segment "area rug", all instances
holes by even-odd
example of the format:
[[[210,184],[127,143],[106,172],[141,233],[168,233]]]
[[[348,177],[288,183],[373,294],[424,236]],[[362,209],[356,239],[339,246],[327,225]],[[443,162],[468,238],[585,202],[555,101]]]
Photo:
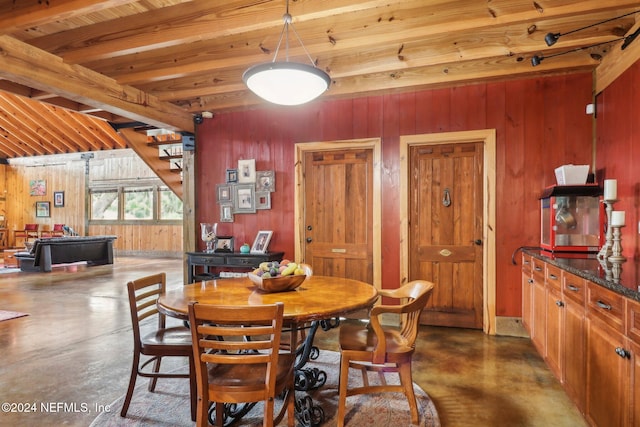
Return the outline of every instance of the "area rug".
[[[28,316],[28,315],[29,314],[20,312],[8,311],[0,310],[0,321],[3,321],[21,317]]]
[[[148,379],[139,379],[139,384],[134,393],[126,418],[120,416],[124,395],[109,406],[109,412],[101,412],[89,427],[142,426],[148,427],[173,426],[193,426],[190,416],[188,381],[183,379],[171,379],[159,380],[154,393],[147,392]],[[402,393],[381,393],[377,394],[354,396],[347,399],[346,427],[397,426],[411,426],[408,404]],[[311,362],[306,366],[326,371],[327,379],[325,385],[310,393],[313,401],[323,409],[325,416],[324,426],[336,426],[335,414],[337,414],[338,392],[339,353],[323,350],[317,360]],[[414,384],[420,415],[420,427],[439,427],[440,423],[436,409],[430,398],[418,385]],[[258,404],[236,425],[247,426],[262,426],[262,405]],[[361,384],[362,379],[357,372],[353,371],[350,376],[350,384]],[[398,381],[394,375],[388,375],[388,382]],[[370,382],[376,382],[378,377],[371,377]],[[278,425],[287,425],[286,418]],[[305,392],[296,392],[298,397]]]

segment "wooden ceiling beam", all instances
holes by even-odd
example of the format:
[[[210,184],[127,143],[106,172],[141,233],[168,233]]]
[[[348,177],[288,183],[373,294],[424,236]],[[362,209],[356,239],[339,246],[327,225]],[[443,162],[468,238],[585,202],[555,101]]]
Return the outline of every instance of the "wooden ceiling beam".
[[[425,9],[423,2],[404,2],[403,9],[383,13],[376,9],[369,15],[355,17],[341,16],[313,23],[324,30],[304,33],[304,28],[298,28],[307,49],[318,59],[318,66],[329,72],[332,78],[336,78],[371,72],[384,72],[407,66],[401,64],[409,58],[409,47],[429,53],[423,56],[424,65],[434,65],[439,62],[456,61],[485,57],[536,52],[546,48],[543,40],[545,32],[543,27],[528,33],[531,22],[543,19],[549,26],[555,16],[565,19],[569,11],[575,12],[577,7],[559,6],[545,8],[543,15],[532,7],[495,18],[488,16],[462,18],[459,10],[437,12],[438,20],[419,12]],[[224,91],[241,90],[242,84],[238,68],[272,59],[259,49],[266,41],[263,31],[223,36],[210,43],[205,42],[145,52],[89,63],[91,68],[106,73],[122,84],[132,84],[165,100],[188,98],[201,89],[212,95]],[[558,45],[565,49],[606,41],[619,22],[599,26],[596,32],[585,32],[586,38],[563,40]],[[579,6],[595,14],[612,7],[612,2],[585,1]],[[290,47],[290,57],[306,61],[305,52],[298,44]],[[274,49],[279,33],[275,32],[269,38],[268,53]],[[575,26],[587,25],[594,20],[581,21],[582,17],[573,19]],[[492,37],[491,30],[499,18],[501,25]],[[328,33],[335,37],[335,43],[328,43]],[[368,64],[362,64],[362,58],[372,57]],[[395,18],[377,20],[376,16],[387,16]],[[174,83],[179,79],[182,89]],[[359,61],[353,61],[355,51]],[[374,57],[385,50],[384,56]],[[477,36],[482,31],[482,39]]]
[[[77,65],[66,64],[61,58],[36,48],[6,35],[1,35],[0,40],[0,77],[59,95],[98,108],[161,128],[193,132],[194,127],[192,115],[175,105],[159,101],[156,97],[129,86],[121,86],[111,78]]]
[[[26,0],[14,1],[4,1],[0,3],[0,28],[6,33],[38,26],[49,22],[67,19],[92,13],[138,1],[139,0],[60,0],[50,1]]]
[[[208,0],[199,0],[191,2],[188,7],[177,5],[153,10],[146,13],[119,19],[117,27],[108,21],[30,41],[36,46],[56,54],[71,63],[78,63],[178,45],[257,30],[273,29],[274,31],[283,26],[284,3],[280,0],[271,0],[259,2],[248,6],[246,0],[231,0],[224,2],[212,2]],[[322,2],[305,1],[299,8],[303,12],[296,16],[296,22],[305,20],[338,15],[355,11],[381,7],[392,3],[399,3],[404,0],[367,0],[355,2],[340,0],[326,0]]]
[[[640,37],[627,46],[626,50],[621,50],[623,40],[615,45],[608,55],[604,57],[601,63],[595,70],[595,77],[594,94],[596,95],[600,93],[614,81],[623,73],[640,59]],[[631,34],[639,28],[640,24],[636,24],[627,34]]]

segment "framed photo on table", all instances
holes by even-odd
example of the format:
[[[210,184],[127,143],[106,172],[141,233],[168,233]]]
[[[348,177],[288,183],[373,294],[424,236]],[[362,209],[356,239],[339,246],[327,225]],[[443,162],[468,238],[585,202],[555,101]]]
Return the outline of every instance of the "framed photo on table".
[[[234,251],[234,238],[231,236],[217,236],[214,242],[214,252],[218,253],[221,252],[225,253],[229,253]]]
[[[255,239],[250,252],[253,253],[258,253],[262,254],[267,252],[268,246],[272,236],[273,231],[259,231]]]
[[[50,202],[46,201],[39,201],[41,202],[36,202],[36,217],[50,217]]]

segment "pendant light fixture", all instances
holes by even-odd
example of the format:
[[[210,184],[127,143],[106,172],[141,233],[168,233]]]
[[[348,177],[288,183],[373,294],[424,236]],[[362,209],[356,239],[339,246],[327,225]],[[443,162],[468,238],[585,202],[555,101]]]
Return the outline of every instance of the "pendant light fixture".
[[[243,76],[243,80],[249,89],[263,99],[275,104],[292,106],[306,103],[318,97],[328,89],[331,80],[327,73],[316,67],[310,55],[304,46],[293,25],[291,16],[289,12],[289,4],[287,0],[286,7],[286,12],[283,16],[284,26],[277,45],[274,57],[272,62],[255,65],[246,70]],[[291,29],[310,60],[311,65],[289,61],[289,29]],[[277,57],[282,44],[284,39],[285,61],[277,61]]]

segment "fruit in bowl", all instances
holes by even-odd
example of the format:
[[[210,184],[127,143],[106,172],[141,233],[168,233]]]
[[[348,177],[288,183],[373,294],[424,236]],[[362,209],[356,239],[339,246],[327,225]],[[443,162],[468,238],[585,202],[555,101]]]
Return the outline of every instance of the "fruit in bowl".
[[[309,268],[287,260],[279,261],[265,262],[261,263],[260,266],[248,274],[249,279],[260,289],[266,292],[281,292],[294,290],[302,284],[306,278],[311,268]]]

